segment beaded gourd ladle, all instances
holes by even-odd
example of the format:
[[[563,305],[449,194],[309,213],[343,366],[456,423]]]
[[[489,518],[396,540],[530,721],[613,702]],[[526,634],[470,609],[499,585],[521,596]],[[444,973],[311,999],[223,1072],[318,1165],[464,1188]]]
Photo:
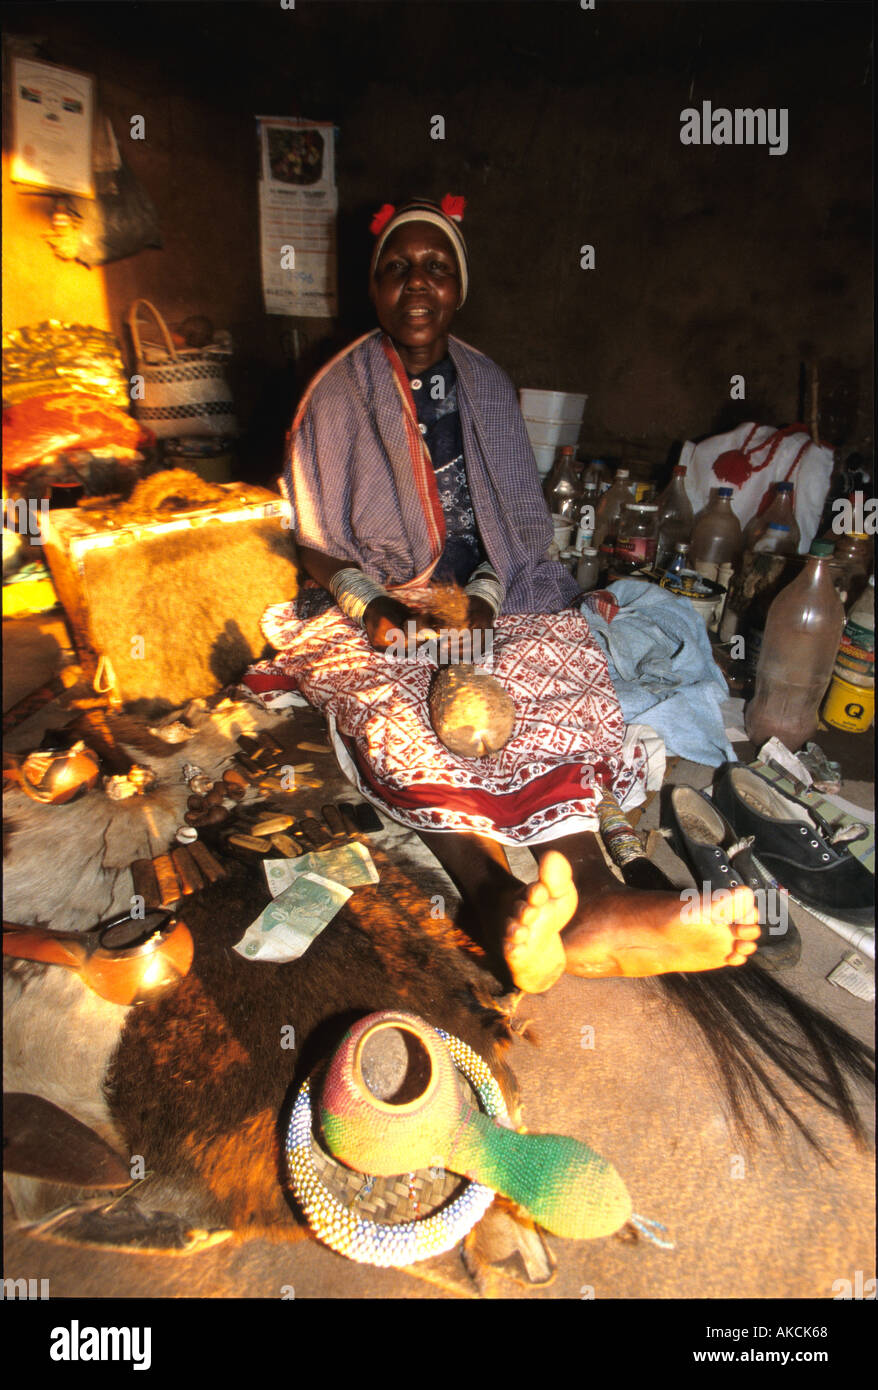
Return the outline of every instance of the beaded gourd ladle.
[[[416,1015],[379,1012],[360,1020],[343,1040],[331,1062],[321,1094],[320,1117],[325,1142],[337,1161],[362,1172],[386,1177],[427,1167],[444,1167],[508,1197],[526,1209],[541,1226],[555,1234],[575,1239],[611,1235],[631,1217],[631,1203],[626,1187],[614,1167],[585,1144],[567,1135],[522,1133],[500,1125],[476,1108],[461,1090],[450,1054],[439,1034]]]

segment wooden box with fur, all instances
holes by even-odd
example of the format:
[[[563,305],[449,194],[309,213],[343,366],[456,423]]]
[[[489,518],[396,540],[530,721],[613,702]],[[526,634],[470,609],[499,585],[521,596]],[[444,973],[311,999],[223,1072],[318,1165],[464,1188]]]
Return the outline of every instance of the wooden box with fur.
[[[64,606],[84,670],[116,705],[145,701],[168,708],[236,681],[267,646],[259,622],[268,605],[293,599],[298,583],[287,503],[265,489],[237,484],[217,486],[176,470],[144,480],[128,502],[100,509],[51,511],[46,529],[45,551],[58,597]]]

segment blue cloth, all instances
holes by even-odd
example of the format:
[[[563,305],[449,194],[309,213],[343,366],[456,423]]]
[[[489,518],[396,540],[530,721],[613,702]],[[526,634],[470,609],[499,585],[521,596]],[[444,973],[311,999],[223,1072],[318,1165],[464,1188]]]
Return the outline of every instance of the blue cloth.
[[[592,633],[608,657],[609,670],[626,723],[643,722],[656,730],[663,738],[669,753],[709,766],[718,766],[725,761],[736,761],[736,756],[726,737],[720,705],[729,696],[725,679],[713,660],[706,624],[686,598],[676,597],[648,582],[626,579],[610,584],[609,590],[621,607],[610,621],[586,600],[583,604]]]
[[[424,438],[431,456],[440,500],[445,519],[445,544],[432,576],[433,583],[457,583],[464,587],[475,570],[486,558],[479,534],[467,479],[462,431],[457,400],[456,371],[450,357],[446,356],[421,375],[407,373],[419,423],[424,427]]]

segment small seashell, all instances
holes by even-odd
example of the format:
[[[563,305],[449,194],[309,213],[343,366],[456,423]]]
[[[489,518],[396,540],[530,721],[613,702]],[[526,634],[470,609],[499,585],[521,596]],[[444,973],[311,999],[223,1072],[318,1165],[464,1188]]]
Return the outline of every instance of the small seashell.
[[[178,720],[162,726],[150,727],[149,732],[164,741],[173,744],[182,743],[195,735],[195,730]]]
[[[192,792],[199,796],[206,796],[214,785],[211,779],[202,773],[198,773],[197,775],[190,779],[189,785]]]
[[[195,841],[198,837],[198,832],[193,826],[183,825],[177,831],[175,837],[176,841],[181,844],[189,844]]]

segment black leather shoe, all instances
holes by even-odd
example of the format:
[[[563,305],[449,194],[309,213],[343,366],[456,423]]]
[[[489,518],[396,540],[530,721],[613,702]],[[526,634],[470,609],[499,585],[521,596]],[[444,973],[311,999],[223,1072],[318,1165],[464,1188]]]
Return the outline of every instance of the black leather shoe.
[[[753,837],[753,855],[758,865],[787,889],[792,897],[805,906],[858,927],[874,924],[874,876],[841,845],[835,845],[805,806],[787,797],[752,770],[743,766],[725,765],[714,787],[714,802],[739,837]]]
[[[783,969],[796,964],[801,955],[801,940],[797,927],[790,917],[786,895],[781,895],[778,884],[761,872],[750,853],[750,839],[738,840],[732,827],[704,794],[687,787],[673,787],[666,799],[666,817],[672,845],[681,859],[689,865],[702,892],[726,888],[730,890],[745,884],[753,891],[758,909],[761,932],[754,958],[767,969]]]

